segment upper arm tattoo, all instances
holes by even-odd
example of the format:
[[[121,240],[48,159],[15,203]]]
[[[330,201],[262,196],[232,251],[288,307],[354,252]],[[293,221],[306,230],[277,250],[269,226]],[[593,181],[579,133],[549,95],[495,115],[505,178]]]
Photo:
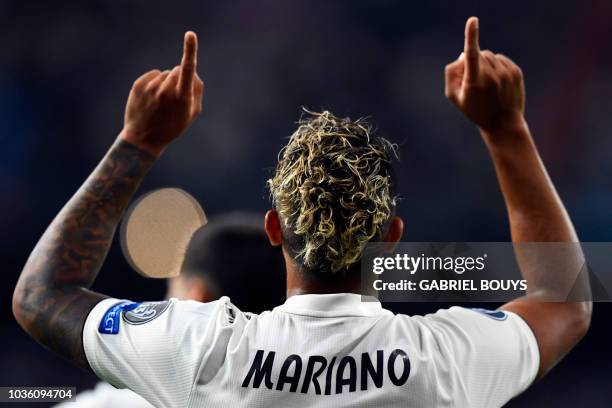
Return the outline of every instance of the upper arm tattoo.
[[[106,296],[88,290],[101,267],[110,247],[115,230],[132,196],[155,159],[150,154],[123,140],[118,140],[86,181],[60,212],[43,235],[31,254],[18,281],[13,300],[13,308],[16,319],[29,334],[42,344],[84,368],[89,368],[83,349],[82,332],[85,320],[91,308]]]

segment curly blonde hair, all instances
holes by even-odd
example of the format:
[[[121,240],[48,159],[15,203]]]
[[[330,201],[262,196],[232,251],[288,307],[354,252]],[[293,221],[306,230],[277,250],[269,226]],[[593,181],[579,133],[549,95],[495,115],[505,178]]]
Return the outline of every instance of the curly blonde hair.
[[[326,274],[349,270],[359,261],[366,243],[381,239],[394,212],[397,199],[394,193],[391,159],[397,157],[396,146],[381,137],[372,137],[373,127],[363,119],[338,118],[328,111],[317,113],[304,109],[296,130],[280,153],[274,175],[268,182],[273,203],[280,217],[285,243],[295,261],[307,270]]]

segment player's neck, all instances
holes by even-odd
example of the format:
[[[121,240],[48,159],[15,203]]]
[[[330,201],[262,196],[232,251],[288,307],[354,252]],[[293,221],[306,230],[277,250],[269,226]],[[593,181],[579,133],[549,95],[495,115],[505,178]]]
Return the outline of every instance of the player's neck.
[[[286,258],[287,286],[286,294],[287,298],[295,295],[310,294],[352,293],[361,293],[361,285],[359,279],[352,279],[322,282],[314,277],[309,276],[298,269],[292,260]]]

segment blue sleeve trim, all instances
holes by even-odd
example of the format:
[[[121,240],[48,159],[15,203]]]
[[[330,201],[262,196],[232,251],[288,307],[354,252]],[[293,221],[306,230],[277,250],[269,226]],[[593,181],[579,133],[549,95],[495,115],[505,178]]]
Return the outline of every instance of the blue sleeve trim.
[[[502,321],[507,319],[508,318],[508,314],[503,311],[499,310],[493,310],[481,308],[470,308],[468,309],[482,314],[491,318],[495,320]]]

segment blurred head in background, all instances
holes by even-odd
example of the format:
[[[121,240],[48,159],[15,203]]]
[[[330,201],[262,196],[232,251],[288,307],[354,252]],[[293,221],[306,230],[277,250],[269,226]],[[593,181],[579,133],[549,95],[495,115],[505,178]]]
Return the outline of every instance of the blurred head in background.
[[[206,302],[215,300],[222,296],[227,296],[242,310],[257,313],[270,309],[285,302],[285,272],[281,248],[270,246],[264,230],[263,218],[262,214],[246,213],[230,213],[212,219],[204,226],[195,232],[188,246],[180,276],[168,280],[168,288],[167,297],[172,297]]]

